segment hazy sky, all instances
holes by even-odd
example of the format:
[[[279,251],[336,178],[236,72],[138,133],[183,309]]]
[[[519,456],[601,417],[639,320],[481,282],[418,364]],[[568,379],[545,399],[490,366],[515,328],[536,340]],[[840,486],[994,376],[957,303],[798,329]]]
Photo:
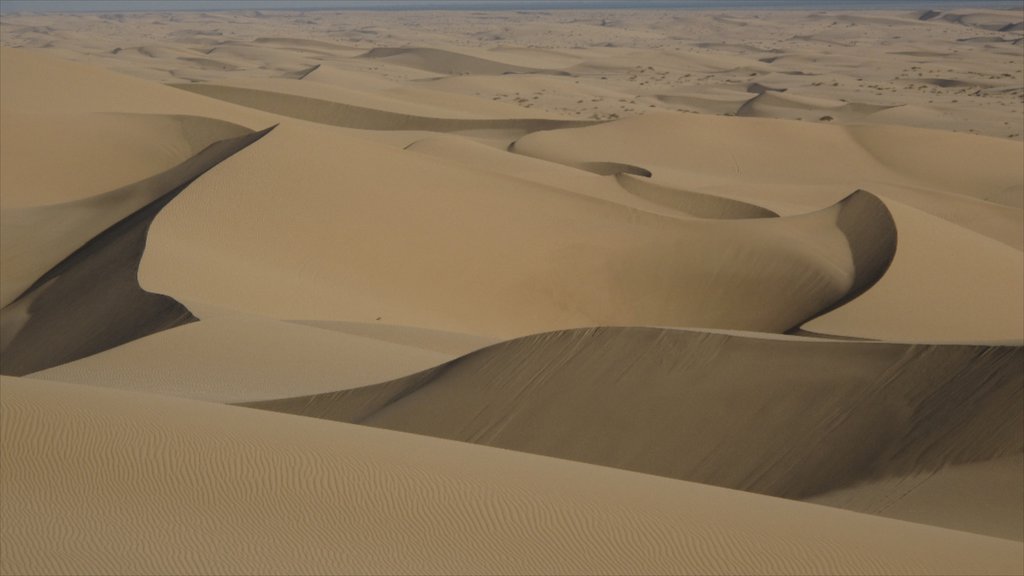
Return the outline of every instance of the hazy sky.
[[[321,7],[328,8],[340,5],[362,4],[367,2],[356,2],[333,0],[0,0],[0,10],[5,12],[22,11],[106,11],[114,12],[121,11],[204,10],[255,9],[266,9],[296,7]]]
[[[0,11],[6,12],[27,11],[77,11],[100,12],[185,10],[279,9],[336,8],[380,7],[384,5],[407,6],[419,3],[440,4],[454,4],[472,1],[470,0],[279,0],[0,0]],[[535,3],[539,5],[544,4],[546,0],[517,0],[514,4]],[[514,3],[502,0],[489,0],[495,4],[509,4]],[[482,4],[481,0],[472,0],[474,4]]]
[[[417,4],[430,4],[432,8],[442,5],[453,6],[465,2],[477,9],[484,4],[492,4],[497,7],[503,4],[512,5],[516,9],[522,8],[524,4],[536,4],[539,8],[551,0],[227,0],[0,0],[0,12],[37,11],[117,12],[134,11],[199,10],[269,9],[350,8],[413,7]],[[923,0],[890,1],[882,0],[823,0],[819,2],[804,0],[801,4],[819,6],[825,8],[832,4],[873,4],[877,7],[888,5],[910,5]],[[990,2],[983,0],[931,0],[937,5],[947,6],[952,3],[963,4],[991,4],[1006,7],[1016,7],[1018,2],[1024,7],[1024,0],[994,0]],[[739,5],[756,6],[760,1],[767,4],[786,5],[787,0],[726,0],[721,2],[722,6]],[[686,0],[646,0],[637,4],[654,4],[659,1],[686,5]],[[711,5],[717,4],[715,0],[691,0],[694,4]],[[577,0],[583,3],[594,4],[603,0]],[[564,5],[574,0],[557,0],[557,4]]]

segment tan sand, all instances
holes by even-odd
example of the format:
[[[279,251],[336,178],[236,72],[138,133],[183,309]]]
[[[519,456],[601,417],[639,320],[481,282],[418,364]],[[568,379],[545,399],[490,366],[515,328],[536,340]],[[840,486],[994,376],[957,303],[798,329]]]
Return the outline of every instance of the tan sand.
[[[933,472],[947,465],[985,460],[1021,452],[1024,400],[1020,379],[1020,347],[935,346],[848,342],[809,341],[794,337],[770,339],[651,328],[602,328],[543,334],[502,343],[409,378],[372,387],[253,404],[261,408],[406,431],[548,455],[786,497],[805,498],[869,478]],[[1006,508],[1008,517],[1024,518],[1024,509]]]
[[[846,508],[883,516],[995,536],[1024,542],[1024,525],[1020,513],[1024,506],[1024,500],[1019,481],[1024,469],[1024,454],[1018,454],[988,461],[956,465],[927,473],[893,477],[811,497],[807,501]]]
[[[393,379],[436,366],[451,359],[452,355],[352,334],[256,317],[218,316],[155,334],[98,354],[36,373],[34,377],[174,395],[217,402],[241,402],[334,391],[340,386],[363,386]]]
[[[239,11],[102,14],[3,14],[0,18],[0,441],[0,573],[130,573],[1023,574],[1024,507],[1024,12],[968,10],[709,12],[672,11],[426,12]]]
[[[233,306],[247,312],[282,318],[312,318],[386,322],[504,337],[586,324],[666,324],[779,331],[790,329],[845,298],[859,280],[877,278],[891,256],[891,228],[883,207],[868,194],[843,213],[874,231],[865,237],[837,220],[841,205],[809,215],[789,218],[734,221],[680,219],[612,202],[541,186],[525,186],[521,179],[445,164],[329,128],[284,123],[241,157],[196,182],[155,221],[140,273],[143,287],[183,300],[202,316],[202,305]],[[291,231],[285,235],[253,234],[262,229]],[[345,180],[363,185],[339,188],[336,183]],[[862,257],[862,270],[854,271],[854,259]],[[275,193],[286,185],[293,192],[287,196]],[[806,235],[815,235],[817,245],[811,248]],[[351,164],[338,164],[338,155],[351,159]],[[262,287],[240,292],[239,285]]]
[[[2,387],[2,528],[4,574],[224,572],[369,574],[420,573],[564,573],[723,574],[738,573],[901,574],[1009,574],[1022,570],[1020,543],[615,470],[355,426],[198,402],[35,380],[5,378]]]

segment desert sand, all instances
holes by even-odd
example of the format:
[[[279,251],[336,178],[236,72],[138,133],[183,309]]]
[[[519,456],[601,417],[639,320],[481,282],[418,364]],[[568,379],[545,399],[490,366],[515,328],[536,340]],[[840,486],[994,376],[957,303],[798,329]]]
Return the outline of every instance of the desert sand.
[[[2,14],[0,29],[0,574],[443,574],[1024,574],[1024,11],[973,9],[917,11],[267,11]]]

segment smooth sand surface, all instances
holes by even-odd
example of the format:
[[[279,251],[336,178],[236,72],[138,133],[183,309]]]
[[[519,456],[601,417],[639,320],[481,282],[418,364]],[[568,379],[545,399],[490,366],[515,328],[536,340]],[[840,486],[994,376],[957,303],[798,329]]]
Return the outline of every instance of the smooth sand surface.
[[[226,316],[213,318],[164,331],[89,357],[35,373],[38,378],[161,393],[217,402],[243,402],[333,391],[339,386],[363,386],[397,378],[452,360],[452,355],[363,336],[258,317]]]
[[[972,9],[913,11],[260,11],[58,14],[4,13],[0,18],[0,477],[0,574],[123,573],[1023,574],[1024,554],[1024,12]]]
[[[877,278],[891,257],[893,230],[881,202],[866,192],[818,212],[788,218],[727,221],[674,218],[539,185],[529,186],[508,176],[436,163],[428,158],[318,126],[283,124],[250,148],[251,154],[229,160],[187,189],[154,223],[140,273],[143,287],[189,302],[204,302],[282,318],[312,318],[387,322],[506,337],[585,324],[671,324],[778,331],[788,330],[848,296],[859,272],[867,282]],[[294,191],[287,196],[275,193],[284,185]],[[351,165],[335,161],[340,154],[351,159]],[[856,258],[864,258],[860,271],[853,270]],[[289,234],[262,234],[285,227]],[[341,180],[361,183],[338,188]],[[239,291],[240,284],[259,288]],[[728,273],[748,268],[755,273]]]

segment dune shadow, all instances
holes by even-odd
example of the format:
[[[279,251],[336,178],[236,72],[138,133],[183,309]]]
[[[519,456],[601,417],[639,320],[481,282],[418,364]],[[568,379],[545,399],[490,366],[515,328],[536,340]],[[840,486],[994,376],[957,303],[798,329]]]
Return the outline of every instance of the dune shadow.
[[[259,139],[273,128],[215,142],[177,168],[185,176],[173,189],[104,230],[48,271],[16,299],[0,311],[0,374],[20,376],[92,355],[150,334],[195,321],[188,309],[170,297],[145,291],[139,284],[138,271],[150,225],[159,212],[194,180],[216,165]]]

